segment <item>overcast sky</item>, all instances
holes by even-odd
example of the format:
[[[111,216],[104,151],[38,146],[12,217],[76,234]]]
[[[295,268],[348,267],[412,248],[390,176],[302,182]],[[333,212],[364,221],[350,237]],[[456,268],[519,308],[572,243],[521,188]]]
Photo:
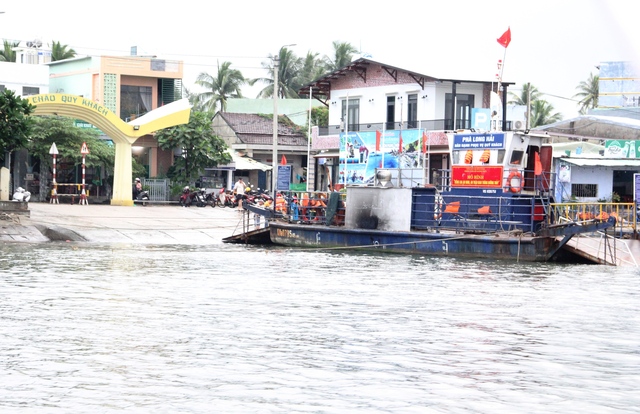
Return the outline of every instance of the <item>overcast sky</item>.
[[[158,2],[112,0],[108,2],[55,1],[5,2],[0,7],[0,39],[59,41],[82,55],[94,54],[128,55],[132,46],[138,46],[138,54],[155,55],[160,58],[184,60],[184,85],[193,91],[196,76],[202,71],[215,75],[217,62],[229,61],[248,78],[268,76],[260,64],[283,45],[297,44],[290,48],[300,57],[311,51],[324,55],[332,54],[332,41],[349,42],[376,61],[436,77],[491,81],[495,79],[498,59],[504,59],[503,80],[521,85],[530,81],[565,118],[577,116],[577,104],[572,101],[577,85],[592,73],[598,74],[596,66],[605,61],[640,61],[640,32],[637,28],[637,15],[627,0],[540,0],[533,2],[506,0],[427,2],[400,0],[385,3],[326,0],[320,2],[280,1],[207,1],[181,0],[174,9]],[[506,50],[495,40],[511,27],[512,41]],[[254,98],[261,87],[244,89],[245,97]]]

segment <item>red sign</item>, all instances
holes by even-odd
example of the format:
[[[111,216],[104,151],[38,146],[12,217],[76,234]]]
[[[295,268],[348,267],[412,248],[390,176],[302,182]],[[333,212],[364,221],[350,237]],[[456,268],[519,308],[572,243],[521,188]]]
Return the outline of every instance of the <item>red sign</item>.
[[[452,187],[494,188],[502,188],[503,172],[503,166],[452,166],[452,178],[451,183]]]
[[[82,155],[86,155],[90,153],[89,152],[86,142],[83,142],[81,149],[81,153]]]

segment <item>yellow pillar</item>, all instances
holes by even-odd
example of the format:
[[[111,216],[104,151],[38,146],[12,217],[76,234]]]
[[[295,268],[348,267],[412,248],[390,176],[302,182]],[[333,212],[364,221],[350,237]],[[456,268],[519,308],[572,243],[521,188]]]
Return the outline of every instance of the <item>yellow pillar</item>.
[[[115,158],[116,162],[114,166],[114,172],[113,193],[111,201],[111,205],[128,206],[133,206],[132,191],[132,145],[128,142],[121,142],[115,142]]]

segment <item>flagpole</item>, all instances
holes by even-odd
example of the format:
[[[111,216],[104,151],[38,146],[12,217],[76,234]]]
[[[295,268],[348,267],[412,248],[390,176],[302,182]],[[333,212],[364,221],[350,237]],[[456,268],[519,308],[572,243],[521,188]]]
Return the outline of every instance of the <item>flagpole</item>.
[[[306,190],[307,192],[311,191],[309,187],[310,185],[310,177],[311,173],[310,168],[310,159],[311,137],[311,122],[312,100],[312,86],[309,89],[309,104],[308,127],[308,143],[307,158],[307,162],[306,183],[307,181]],[[315,168],[314,169],[314,182],[315,180]],[[313,166],[315,167],[315,162]]]
[[[347,170],[348,148],[347,142],[348,140],[348,134],[349,112],[349,96],[348,92],[346,96],[345,119],[345,142],[344,140],[345,148],[345,155],[344,160],[343,175],[344,183],[343,187],[346,193],[347,177]]]

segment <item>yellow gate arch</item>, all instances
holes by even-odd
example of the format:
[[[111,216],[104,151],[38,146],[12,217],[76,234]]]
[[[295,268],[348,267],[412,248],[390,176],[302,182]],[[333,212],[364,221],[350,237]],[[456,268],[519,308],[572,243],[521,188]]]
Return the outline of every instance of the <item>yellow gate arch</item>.
[[[40,94],[27,97],[29,103],[35,106],[34,115],[56,115],[70,117],[88,122],[98,128],[113,140],[115,147],[115,156],[113,194],[111,201],[111,205],[133,205],[131,186],[132,182],[132,144],[140,137],[165,128],[188,123],[190,116],[191,107],[187,99],[182,99],[156,109],[130,122],[126,123],[107,108],[89,99],[79,96],[67,94]]]

